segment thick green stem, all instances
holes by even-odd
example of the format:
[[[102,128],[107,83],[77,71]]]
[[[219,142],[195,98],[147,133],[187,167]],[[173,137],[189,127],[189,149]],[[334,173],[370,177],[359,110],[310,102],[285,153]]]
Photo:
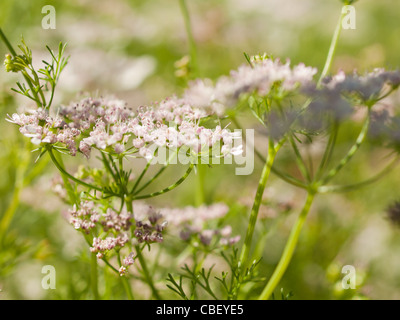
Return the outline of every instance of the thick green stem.
[[[315,194],[309,191],[306,202],[297,220],[291,231],[290,235],[285,247],[284,251],[276,268],[274,272],[259,298],[259,300],[267,300],[271,295],[283,276],[291,260],[297,244],[301,230],[306,219],[308,213],[311,207]]]
[[[205,171],[205,165],[200,163],[196,166],[197,171],[197,175],[196,176],[197,180],[196,189],[196,193],[195,202],[197,206],[201,206],[205,201],[205,191],[204,187]]]

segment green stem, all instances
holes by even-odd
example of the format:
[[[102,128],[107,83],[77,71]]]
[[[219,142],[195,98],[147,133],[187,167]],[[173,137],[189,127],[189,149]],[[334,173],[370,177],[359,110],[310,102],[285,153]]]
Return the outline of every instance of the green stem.
[[[124,275],[121,279],[125,289],[127,295],[129,300],[134,300],[134,299],[131,287],[129,283],[128,278],[127,279]]]
[[[167,161],[161,169],[154,175],[153,175],[151,179],[149,180],[137,190],[136,191],[134,194],[138,194],[146,188],[160,176],[165,170],[169,165],[173,158],[176,156],[177,152],[176,150],[175,152],[173,152]]]
[[[39,108],[42,107],[41,103],[36,91],[35,91],[32,83],[28,75],[24,74],[24,72],[22,72],[23,76],[29,87],[33,95],[34,99],[36,103]],[[0,37],[7,47],[13,57],[15,58],[17,55],[16,51],[14,49],[3,32],[1,28],[0,29]]]
[[[333,153],[333,150],[335,146],[338,134],[338,130],[339,126],[337,122],[336,121],[333,127],[333,132],[330,134],[328,142],[326,146],[324,154],[319,166],[319,167],[315,176],[315,180],[319,180],[324,172],[325,169],[327,165],[328,165]]]
[[[191,26],[190,15],[187,7],[186,0],[179,0],[179,2],[184,21],[186,33],[188,38],[191,63],[192,69],[192,73],[194,77],[198,76],[199,69],[198,68],[197,53],[196,44],[194,39],[192,30]]]
[[[300,171],[305,179],[309,182],[311,181],[310,173],[298,148],[292,134],[290,132],[289,135],[289,139],[292,147],[295,153],[296,157],[296,161],[300,170]]]
[[[157,300],[161,300],[161,297],[154,285],[152,277],[149,272],[147,266],[146,262],[144,259],[141,251],[142,251],[139,245],[136,245],[135,250],[136,248],[136,256],[139,260],[145,279],[147,283],[150,287],[153,295]],[[128,197],[126,199],[126,204],[128,212],[133,213],[133,210],[132,199]]]
[[[322,81],[326,76],[330,70],[335,52],[336,50],[342,27],[342,21],[346,14],[346,11],[342,9],[341,12],[335,31],[332,38],[329,50],[326,61],[324,67],[317,84],[318,88],[321,85]]]
[[[24,151],[19,151],[21,158],[18,163],[16,170],[16,175],[13,194],[11,201],[5,212],[1,218],[0,223],[0,244],[2,239],[3,240],[15,213],[19,205],[20,199],[20,195],[24,185],[24,177],[28,167],[30,158],[30,153],[26,150],[22,150]]]
[[[138,259],[142,269],[145,279],[147,283],[150,287],[153,295],[157,300],[162,300],[162,299],[155,286],[151,275],[150,274],[148,270],[147,265],[144,259],[139,246],[136,246],[137,256]]]
[[[252,242],[255,227],[262,198],[271,170],[277,152],[282,145],[283,141],[280,142],[275,146],[273,141],[270,139],[269,144],[268,155],[261,175],[256,194],[252,209],[245,239],[241,252],[239,261],[241,268],[245,269],[247,264],[247,260],[248,260]]]
[[[3,41],[7,47],[11,54],[12,55],[15,57],[17,55],[16,52],[9,41],[8,40],[4,33],[3,32],[1,28],[0,29],[0,36]]]
[[[356,141],[345,156],[339,163],[336,167],[329,171],[329,173],[324,177],[320,183],[321,185],[325,184],[331,180],[352,158],[361,145],[364,141],[366,137],[368,131],[370,120],[370,109],[369,111],[366,120],[365,120],[362,128],[356,140]]]
[[[149,168],[151,164],[152,159],[149,161],[148,161],[145,167],[142,171],[140,175],[136,181],[136,182],[132,189],[130,193],[133,194],[136,190],[138,186],[145,174]]]
[[[193,169],[194,168],[194,164],[192,163],[187,170],[183,176],[176,182],[172,185],[160,191],[145,195],[139,196],[135,196],[134,195],[133,200],[144,199],[154,197],[160,195],[161,195],[174,189],[178,186],[188,177],[190,173]]]
[[[204,179],[205,177],[205,165],[200,163],[198,163],[197,168],[196,166],[197,172],[196,177],[197,175],[196,194],[195,201],[197,206],[198,206],[202,205],[205,201]]]
[[[290,184],[298,187],[303,189],[307,189],[307,185],[302,182],[301,180],[297,179],[294,177],[281,171],[273,166],[271,169],[272,174],[273,173],[284,181]],[[239,123],[235,116],[231,116],[232,121],[238,129],[241,129],[243,138],[246,142],[247,144],[246,134],[242,127]],[[255,155],[264,163],[266,162],[266,159],[256,147],[257,146],[253,145],[251,146],[254,150]]]
[[[98,290],[98,272],[97,267],[98,267],[97,263],[97,259],[96,254],[92,253],[91,254],[91,284],[92,290],[94,297],[95,300],[99,300],[100,298]]]
[[[285,247],[284,251],[276,268],[274,272],[269,281],[265,287],[258,300],[267,300],[271,295],[283,276],[291,260],[297,244],[301,230],[306,219],[308,213],[311,207],[315,193],[309,192],[304,206],[295,224],[292,229],[288,240]]]
[[[103,191],[102,188],[92,185],[81,180],[76,178],[67,172],[64,168],[57,160],[52,150],[50,147],[47,149],[52,160],[55,165],[60,172],[68,178],[73,181],[84,186],[94,190]],[[118,196],[120,195],[115,195]]]
[[[351,191],[368,185],[374,183],[393,170],[393,169],[397,164],[399,157],[396,157],[391,163],[380,172],[374,176],[366,180],[357,183],[346,185],[323,186],[318,187],[318,193],[320,194],[336,192],[342,192]]]
[[[110,267],[115,273],[119,275],[119,271],[113,266],[111,265],[109,261],[105,258],[102,258],[102,259],[108,267]]]
[[[117,185],[119,184],[119,180],[118,178],[112,169],[104,153],[102,152],[101,151],[102,161],[105,167],[109,172],[110,173],[114,180]]]

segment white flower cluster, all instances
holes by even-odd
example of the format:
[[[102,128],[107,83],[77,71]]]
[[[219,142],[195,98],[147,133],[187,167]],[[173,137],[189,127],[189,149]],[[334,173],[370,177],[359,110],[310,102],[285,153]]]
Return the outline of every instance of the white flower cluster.
[[[274,85],[279,86],[282,90],[287,92],[292,91],[300,86],[309,84],[313,80],[313,76],[318,72],[316,68],[308,67],[301,63],[291,68],[289,60],[284,64],[278,59],[255,59],[250,66],[249,64],[240,66],[237,70],[231,71],[230,76],[222,76],[216,81],[215,86],[210,79],[193,81],[185,92],[184,99],[191,105],[196,107],[208,109],[211,112],[221,116],[224,114],[226,108],[235,105],[242,94],[255,92],[262,96],[268,95]]]
[[[219,156],[230,154],[240,154],[242,151],[241,146],[232,148],[232,141],[238,135],[218,126],[212,130],[199,125],[200,120],[209,115],[204,109],[195,108],[188,104],[184,100],[173,97],[149,107],[140,107],[136,116],[123,101],[112,99],[94,99],[88,98],[81,101],[61,108],[58,115],[50,116],[43,109],[34,110],[27,114],[14,114],[7,120],[20,126],[20,132],[31,139],[34,144],[60,144],[68,149],[71,155],[75,155],[79,151],[89,158],[93,148],[119,154],[125,152],[130,154],[134,153],[150,160],[155,152],[149,146],[164,147],[175,149],[186,147],[197,156],[207,152],[215,145],[221,146]]]

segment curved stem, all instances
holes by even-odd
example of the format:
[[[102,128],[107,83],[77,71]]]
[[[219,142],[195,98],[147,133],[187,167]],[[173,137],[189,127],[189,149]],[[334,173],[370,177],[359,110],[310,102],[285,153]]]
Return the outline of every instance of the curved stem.
[[[195,42],[191,26],[190,17],[186,2],[186,0],[179,0],[179,3],[183,17],[185,26],[186,33],[188,38],[190,55],[191,60],[192,72],[196,78],[199,72],[198,68],[197,55],[197,51]]]
[[[153,295],[157,300],[161,300],[162,299],[155,286],[153,282],[152,276],[150,274],[148,270],[147,265],[144,259],[139,246],[136,246],[137,256],[137,257],[142,268],[143,273],[147,283],[150,287]]]
[[[102,188],[92,185],[81,180],[76,178],[67,172],[63,167],[57,160],[51,148],[49,148],[47,149],[52,160],[55,165],[59,171],[70,179],[77,183],[92,189],[100,191],[103,191]]]
[[[364,141],[366,137],[369,126],[370,120],[370,112],[369,110],[367,117],[359,134],[354,145],[353,145],[345,156],[339,163],[335,168],[334,168],[322,179],[321,184],[325,184],[331,180],[351,159]]]
[[[289,139],[296,156],[296,161],[301,172],[304,178],[309,182],[311,181],[310,173],[299,150],[294,140],[293,135],[292,133],[289,133]]]
[[[33,97],[36,103],[39,108],[42,107],[41,103],[36,91],[35,91],[32,83],[28,76],[22,72],[22,74],[30,89],[33,95]],[[0,37],[3,41],[7,47],[13,57],[15,58],[17,55],[16,51],[14,49],[3,32],[1,28],[0,29]]]
[[[269,281],[260,295],[259,300],[267,300],[271,295],[283,276],[290,262],[296,247],[299,237],[302,228],[312,204],[315,194],[309,192],[304,206],[295,224],[292,229],[288,240],[284,249],[284,251],[276,268],[274,272]]]
[[[333,59],[336,49],[341,31],[342,27],[342,21],[346,14],[346,11],[342,8],[341,13],[338,22],[333,36],[331,42],[329,50],[325,64],[322,72],[318,81],[317,86],[320,86],[324,77],[327,75],[331,67]]]
[[[333,127],[333,132],[330,134],[328,142],[322,159],[316,173],[315,178],[316,180],[320,179],[322,174],[323,174],[324,170],[329,163],[330,159],[331,159],[334,147],[335,146],[338,134],[338,129],[339,127],[337,122],[336,121]]]
[[[148,186],[158,178],[165,170],[169,165],[172,159],[176,156],[176,152],[173,152],[172,154],[163,167],[148,181],[135,192],[135,194],[137,194],[144,190]]]
[[[148,161],[145,167],[142,171],[140,175],[136,181],[130,193],[131,194],[133,194],[138,186],[140,182],[149,168],[151,164],[152,159],[149,161]]]
[[[396,157],[389,165],[376,175],[366,180],[357,183],[346,185],[326,186],[322,186],[318,187],[318,193],[322,194],[326,193],[335,192],[342,192],[351,191],[368,185],[377,181],[384,176],[390,172],[394,168],[397,163],[400,157]]]
[[[104,153],[102,152],[100,152],[102,157],[102,161],[105,167],[109,172],[118,186],[119,183],[119,179],[118,178],[112,169]]]
[[[307,189],[307,185],[302,182],[301,180],[297,179],[290,175],[282,172],[278,169],[273,166],[270,171],[286,182],[292,185],[299,187],[303,189]],[[247,144],[246,134],[242,127],[239,123],[235,116],[231,116],[232,121],[235,125],[237,128],[242,130],[242,135],[246,142]],[[266,159],[256,147],[255,145],[250,146],[254,149],[254,152],[259,159],[260,160],[264,163],[266,162]]]
[[[194,168],[194,164],[192,162],[189,167],[183,176],[176,182],[172,185],[160,191],[145,195],[139,196],[135,196],[131,199],[133,200],[144,199],[154,197],[160,195],[161,195],[174,189],[178,186],[188,177],[190,173],[193,169]]]
[[[252,209],[250,214],[250,218],[245,239],[241,252],[239,261],[241,268],[246,268],[247,262],[249,256],[253,235],[258,215],[259,209],[261,204],[262,198],[271,169],[277,152],[281,146],[283,142],[282,141],[275,146],[271,139],[269,142],[268,156],[261,175],[256,194]]]
[[[102,259],[108,267],[110,267],[115,273],[119,275],[119,271],[113,266],[111,264],[107,259],[103,257]]]

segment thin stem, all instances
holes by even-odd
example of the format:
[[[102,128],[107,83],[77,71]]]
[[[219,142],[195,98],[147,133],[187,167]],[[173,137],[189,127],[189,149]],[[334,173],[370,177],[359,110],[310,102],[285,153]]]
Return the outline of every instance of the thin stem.
[[[241,268],[245,269],[249,255],[258,214],[266,184],[270,174],[276,154],[283,142],[278,143],[275,147],[273,140],[269,140],[269,144],[268,155],[261,175],[256,194],[252,209],[250,214],[250,218],[245,239],[241,252],[239,261]]]
[[[288,174],[282,172],[278,169],[273,166],[270,171],[286,182],[292,185],[305,189],[307,189],[307,185],[305,184],[300,180]],[[232,121],[235,125],[237,128],[242,130],[242,135],[246,142],[247,144],[246,134],[242,127],[234,116],[231,116]],[[259,159],[260,160],[264,163],[266,162],[266,159],[256,147],[255,145],[250,146],[254,149],[254,152]]]
[[[370,120],[370,109],[368,113],[368,114],[361,130],[354,144],[350,149],[346,155],[342,159],[335,168],[334,168],[324,177],[320,183],[320,185],[325,184],[331,180],[351,159],[364,141],[366,137],[368,131]]]
[[[314,199],[315,193],[309,192],[304,206],[295,224],[292,229],[288,240],[285,247],[284,251],[276,268],[274,272],[269,281],[265,287],[258,300],[267,300],[271,295],[283,276],[291,260],[297,244],[299,237],[301,231],[311,206]]]
[[[17,55],[16,52],[9,41],[8,40],[4,33],[3,32],[1,28],[0,29],[0,36],[3,41],[12,55],[15,57]]]
[[[28,76],[22,72],[23,76],[29,87],[33,95],[33,97],[36,103],[39,108],[42,107],[41,103],[36,91],[35,91],[32,83]],[[0,29],[0,36],[3,41],[7,47],[10,52],[11,55],[15,58],[17,55],[16,51],[14,49],[3,32],[1,28]]]
[[[130,194],[134,194],[134,193],[142,179],[149,168],[151,164],[151,163],[152,158],[150,161],[148,161],[145,167],[142,171],[131,191]]]
[[[146,188],[160,176],[165,170],[169,165],[172,159],[176,156],[176,152],[174,152],[170,157],[165,164],[156,174],[152,176],[152,178],[148,181],[135,192],[135,194],[138,194]]]
[[[152,277],[149,272],[145,260],[142,255],[141,250],[139,246],[136,246],[137,256],[138,259],[140,264],[145,278],[147,283],[150,287],[153,295],[157,300],[161,300],[161,297],[154,285]]]
[[[123,157],[120,156],[118,160],[119,160],[119,174],[121,183],[121,187],[123,190],[124,194],[126,194],[127,196],[128,192],[127,181],[125,181],[125,176],[123,166]],[[127,180],[129,181],[129,176]]]
[[[186,0],[179,0],[180,7],[184,21],[187,38],[189,43],[190,63],[192,68],[191,72],[194,77],[198,76],[199,70],[197,55],[197,49],[192,30],[189,11],[187,5]],[[198,206],[205,202],[204,178],[205,174],[202,164],[199,163],[197,167],[197,173],[196,175],[197,179],[196,202]]]
[[[35,70],[32,65],[30,65],[30,69],[32,74],[34,77],[35,78],[34,83],[36,83],[38,87],[38,91],[42,100],[42,106],[45,107],[46,107],[47,104],[46,101],[43,91],[41,88],[40,81],[38,76]]]
[[[341,13],[334,33],[331,42],[328,54],[325,63],[324,67],[317,84],[318,88],[321,85],[322,81],[326,76],[330,70],[335,52],[336,50],[342,27],[342,21],[346,14],[346,10],[343,10],[343,6],[341,12]]]
[[[145,261],[141,252],[142,251],[139,245],[136,245],[135,250],[136,248],[136,256],[139,260],[140,265],[141,265],[144,276],[147,283],[150,287],[153,295],[156,299],[161,300],[161,298],[157,290],[154,285],[153,280],[148,270],[147,265]],[[126,204],[128,212],[133,213],[133,207],[132,202],[133,200],[129,198],[126,199]]]
[[[91,254],[91,284],[92,290],[94,297],[95,300],[99,300],[100,298],[98,290],[98,272],[97,267],[98,267],[97,263],[97,259],[96,254],[92,253]]]
[[[192,30],[191,25],[190,16],[186,2],[186,0],[179,0],[179,3],[182,14],[184,20],[185,28],[189,44],[190,60],[191,58],[192,73],[196,76],[197,76],[199,71],[198,67],[197,56],[197,51],[196,44],[194,39]]]
[[[57,160],[52,150],[52,148],[48,148],[48,151],[51,158],[53,162],[60,172],[66,176],[70,179],[77,183],[92,189],[100,191],[103,191],[102,188],[89,184],[81,180],[76,178],[67,172],[63,167]]]
[[[176,182],[172,185],[160,191],[145,195],[139,196],[134,196],[132,200],[144,199],[154,197],[160,195],[161,195],[174,189],[178,186],[188,177],[190,173],[193,169],[194,168],[194,164],[192,162],[189,167],[183,176]]]
[[[120,275],[122,282],[127,295],[130,300],[134,300],[133,295],[130,284],[129,285],[128,279],[124,276],[121,277],[121,275]],[[118,263],[120,267],[122,266],[120,253],[118,249],[117,253],[117,257]],[[118,273],[119,275],[119,272]]]
[[[110,166],[110,165],[104,153],[102,151],[101,153],[102,157],[102,161],[105,167],[109,172],[112,176],[114,180],[116,183],[117,184],[119,183],[119,179],[118,178]]]
[[[111,264],[107,259],[103,257],[102,259],[108,267],[110,267],[115,273],[119,275],[119,271],[113,266]]]
[[[309,171],[299,150],[293,137],[293,134],[289,133],[289,139],[296,156],[296,161],[301,172],[304,178],[309,182],[311,181],[311,179]]]
[[[322,174],[323,174],[324,170],[329,163],[330,160],[332,156],[334,147],[335,146],[338,134],[338,129],[339,127],[337,122],[336,121],[333,127],[333,131],[330,135],[329,138],[323,157],[321,161],[315,177],[316,180],[320,179]]]
[[[205,201],[204,178],[205,179],[205,170],[204,164],[198,163],[196,173],[197,180],[196,187],[196,193],[195,202],[197,206],[198,206],[202,205]]]
[[[368,185],[377,181],[387,174],[392,171],[397,164],[399,157],[396,157],[391,163],[380,172],[374,176],[366,180],[357,183],[346,185],[324,186],[322,186],[318,187],[318,193],[321,194],[335,192],[342,192],[351,191]]]
[[[128,278],[127,279],[124,275],[121,279],[127,295],[129,300],[134,300],[134,295],[133,297],[132,289],[129,283]]]

